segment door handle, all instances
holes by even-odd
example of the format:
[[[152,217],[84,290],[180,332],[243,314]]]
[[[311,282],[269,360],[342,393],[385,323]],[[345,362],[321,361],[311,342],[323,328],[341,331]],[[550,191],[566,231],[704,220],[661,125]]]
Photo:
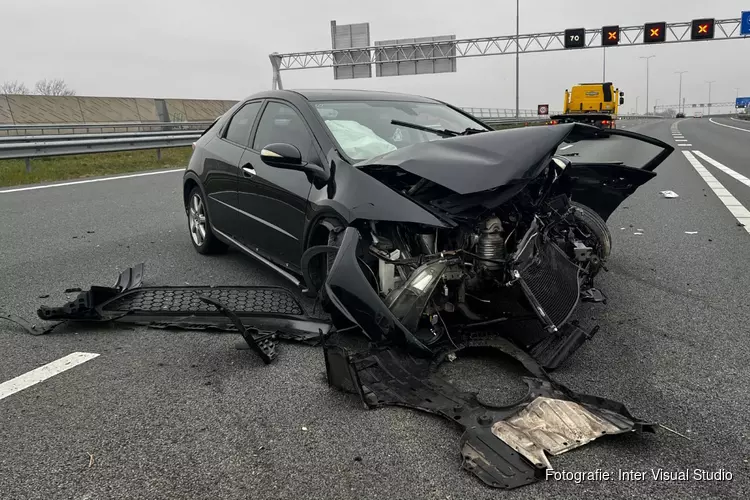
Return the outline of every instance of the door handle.
[[[243,176],[247,177],[251,177],[256,175],[256,171],[249,163],[242,167]]]

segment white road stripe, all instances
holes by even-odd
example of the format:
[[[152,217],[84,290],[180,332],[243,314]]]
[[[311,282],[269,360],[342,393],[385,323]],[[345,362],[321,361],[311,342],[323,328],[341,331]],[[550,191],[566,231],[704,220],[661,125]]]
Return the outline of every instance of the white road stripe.
[[[687,140],[685,139],[675,139],[677,143],[678,142],[687,142]]]
[[[745,132],[750,133],[750,129],[747,129],[728,125],[716,122],[713,118],[710,118],[709,121],[714,124],[717,125],[728,128]]]
[[[682,144],[678,144],[678,146],[683,147],[692,147],[692,144],[686,143],[685,144],[681,143]]]
[[[745,230],[750,234],[750,212],[710,173],[690,151],[683,151],[684,156],[712,190],[737,220],[744,225]]]
[[[702,159],[734,178],[740,182],[750,187],[750,179],[742,175],[721,163],[717,161],[705,154],[700,151],[695,150],[693,153]]]
[[[99,354],[93,353],[75,352],[64,357],[35,369],[8,381],[0,384],[0,400],[1,400],[15,393],[30,387],[83,363],[99,356]]]
[[[570,148],[574,146],[576,144],[571,144],[560,148],[560,150],[565,150]]]
[[[147,172],[132,174],[101,178],[59,183],[55,184],[50,184],[0,190],[0,194],[43,189],[61,187],[82,184],[100,182],[123,179],[138,177],[164,174],[178,172],[184,172],[186,168],[182,168],[178,169],[175,169]]]

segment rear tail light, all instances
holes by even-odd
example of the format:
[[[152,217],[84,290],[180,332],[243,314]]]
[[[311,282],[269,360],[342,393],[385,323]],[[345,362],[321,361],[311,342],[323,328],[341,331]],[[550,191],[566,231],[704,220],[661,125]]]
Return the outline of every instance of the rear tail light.
[[[610,123],[610,121],[608,120],[603,120],[602,123],[604,125],[609,125]]]
[[[557,120],[556,120],[551,120],[550,124],[554,125],[559,123],[558,122]]]

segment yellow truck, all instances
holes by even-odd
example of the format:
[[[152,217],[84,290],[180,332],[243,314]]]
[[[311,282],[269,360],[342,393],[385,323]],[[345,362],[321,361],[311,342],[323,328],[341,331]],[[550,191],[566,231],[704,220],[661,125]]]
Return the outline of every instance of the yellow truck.
[[[565,101],[563,107],[563,114],[550,117],[552,124],[577,122],[589,124],[605,128],[616,128],[616,120],[620,105],[624,104],[624,93],[615,88],[612,82],[603,83],[584,83],[573,86],[570,90],[565,90]]]

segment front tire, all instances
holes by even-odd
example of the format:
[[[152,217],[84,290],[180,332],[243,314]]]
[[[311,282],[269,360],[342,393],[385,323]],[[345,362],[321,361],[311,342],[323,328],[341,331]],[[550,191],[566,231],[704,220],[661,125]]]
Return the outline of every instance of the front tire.
[[[212,231],[205,200],[202,192],[197,185],[191,191],[188,197],[188,204],[187,208],[188,224],[191,241],[196,251],[201,254],[206,255],[222,253],[227,250],[227,245],[216,238]]]
[[[570,201],[570,203],[574,210],[574,215],[576,219],[591,235],[596,241],[596,253],[600,263],[592,272],[592,277],[597,274],[601,267],[606,261],[610,255],[612,246],[612,239],[611,234],[605,220],[600,217],[597,213],[590,208],[582,204]]]

